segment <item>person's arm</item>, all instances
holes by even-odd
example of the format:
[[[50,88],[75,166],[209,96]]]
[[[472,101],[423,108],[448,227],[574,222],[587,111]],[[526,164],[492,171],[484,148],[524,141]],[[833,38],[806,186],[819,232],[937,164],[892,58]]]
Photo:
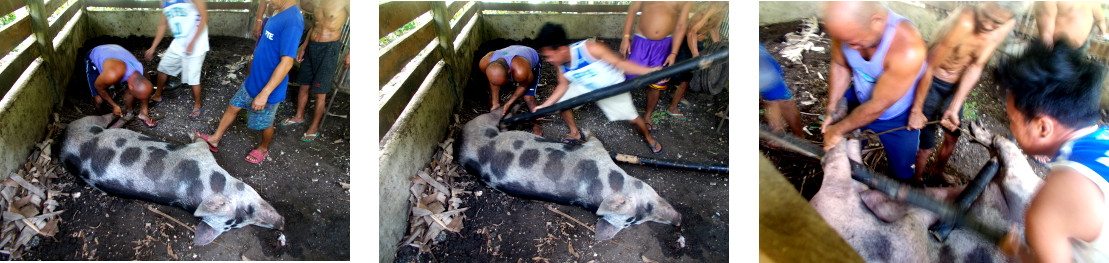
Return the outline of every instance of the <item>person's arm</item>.
[[[517,86],[512,95],[505,103],[503,106],[504,113],[507,113],[507,111],[515,101],[524,95],[530,87],[536,80],[533,76],[529,63],[518,63],[513,66],[513,71],[509,73],[512,74],[514,80],[516,80]]]
[[[842,120],[828,126],[824,134],[824,143],[825,150],[829,150],[843,139],[843,134],[867,125],[877,119],[886,110],[904,96],[913,85],[925,59],[925,47],[917,32],[905,24],[901,24],[893,41],[892,45],[884,63],[885,72],[879,77],[873,89],[871,100],[862,103]]]
[[[293,58],[288,56],[282,56],[279,64],[278,64],[266,85],[254,99],[252,106],[252,109],[257,110],[263,110],[271,93],[283,80],[293,65]]]
[[[1091,3],[1092,7],[1092,11],[1095,22],[1099,29],[1102,34],[1103,40],[1109,40],[1109,28],[1106,27],[1106,20],[1104,14],[1102,12],[1100,3]]]
[[[658,70],[659,67],[650,68],[641,66],[635,63],[626,60],[618,56],[607,47],[602,44],[590,41],[585,44],[590,55],[608,63],[627,74],[642,75]]]
[[[670,52],[662,66],[665,67],[673,65],[679,52],[687,31],[688,16],[693,2],[683,2],[678,16],[678,20],[673,31],[673,37],[671,44]]]
[[[561,99],[567,90],[569,85],[569,81],[565,77],[561,69],[557,68],[555,69],[558,81],[557,85],[549,97],[540,105],[536,107],[536,110],[552,105]]]
[[[253,35],[256,39],[259,39],[261,35],[263,18],[267,10],[267,5],[264,1],[258,4],[258,9],[256,12],[256,19],[254,24]]]
[[[107,88],[119,82],[124,74],[122,73],[126,69],[119,69],[120,65],[109,65],[106,64],[101,68],[102,72],[94,82],[94,87],[97,91],[99,96],[112,107],[114,115],[122,116],[122,110],[113,100],[107,91]]]
[[[164,36],[165,31],[168,25],[167,19],[163,11],[160,17],[159,24],[157,28],[153,42],[150,48],[146,51],[144,55],[144,59],[149,61],[153,59],[153,55],[157,47]]]
[[[1041,1],[1035,2],[1036,6],[1036,21],[1040,36],[1040,39],[1049,47],[1053,47],[1054,41],[1055,19],[1057,12],[1057,3],[1054,1]]]
[[[835,112],[840,101],[843,97],[851,82],[851,71],[842,52],[841,46],[842,44],[839,40],[833,38],[831,42],[831,59],[828,82],[828,94],[826,114],[824,121],[821,128],[822,133],[826,133],[827,127],[831,125],[834,121],[834,117],[840,113]]]
[[[302,45],[298,48],[296,56],[296,61],[299,63],[303,61],[303,56],[305,52],[307,46],[310,41],[312,35],[316,28],[314,25],[309,31],[307,35],[307,39],[304,40]]]
[[[1098,236],[1104,222],[1104,197],[1100,189],[1089,179],[1068,167],[1063,167],[1051,171],[1030,203],[1025,216],[1025,238],[1027,247],[1019,243],[1019,234],[1010,233],[1010,237],[1002,247],[1018,249],[1005,251],[1011,255],[1015,254],[1027,259],[1026,262],[1071,262],[1073,253],[1069,239],[1092,240]]]
[[[955,47],[963,40],[972,36],[975,27],[974,14],[975,13],[964,11],[968,9],[961,9],[958,18],[952,20],[952,24],[943,35],[943,39],[936,43],[928,54],[927,67],[925,72],[917,85],[910,111],[910,115],[908,125],[910,129],[922,129],[928,120],[922,111],[928,93],[931,87],[932,80],[935,72],[946,58],[950,56]],[[977,83],[977,78],[973,82]],[[949,105],[956,105],[952,103]]]
[[[998,33],[982,49],[978,51],[976,58],[964,71],[958,82],[958,85],[948,106],[941,118],[941,125],[952,131],[958,128],[960,124],[959,115],[959,111],[963,108],[963,104],[973,88],[978,82],[986,64],[996,48],[1006,37],[1015,25],[1016,21],[1013,19],[1000,26],[995,33]]]
[[[636,16],[642,5],[642,2],[638,1],[633,1],[629,6],[627,11],[623,33],[619,51],[620,55],[626,57],[629,55],[630,45],[632,29],[635,23]]]
[[[200,36],[202,30],[205,30],[209,18],[208,14],[205,0],[193,0],[194,5],[195,5],[200,17],[200,20],[198,24],[195,32],[192,38],[187,46],[185,53],[187,55],[191,55],[194,46],[197,40]]]
[[[716,7],[714,6],[706,10],[696,13],[694,17],[694,21],[695,21],[689,29],[686,35],[686,41],[691,52],[693,57],[699,56],[699,51],[697,46],[697,42],[699,38],[698,32],[706,25],[713,11],[715,10],[711,9]]]

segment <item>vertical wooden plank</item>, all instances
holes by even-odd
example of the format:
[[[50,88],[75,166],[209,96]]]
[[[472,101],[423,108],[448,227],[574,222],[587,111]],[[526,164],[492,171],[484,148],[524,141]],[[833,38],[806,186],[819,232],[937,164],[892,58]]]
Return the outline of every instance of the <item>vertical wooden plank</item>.
[[[450,25],[450,20],[453,14],[448,14],[448,10],[445,2],[439,1],[429,3],[432,12],[434,27],[439,43],[438,48],[446,61],[449,65],[459,65],[457,59],[453,45],[454,39]],[[455,95],[456,99],[461,97],[462,86],[458,85],[460,78],[460,72],[454,66],[445,67],[447,70],[446,74],[449,79],[448,83],[451,85],[453,94]]]
[[[59,76],[56,71],[58,67],[56,64],[61,62],[57,60],[52,40],[49,36],[50,27],[48,21],[51,12],[47,12],[44,0],[26,0],[30,18],[33,35],[35,39],[35,45],[45,62],[44,64],[46,70],[50,73],[49,76]],[[53,77],[48,80],[53,84],[51,90],[54,96],[54,101],[61,101],[63,93],[59,92],[60,85],[57,85],[57,80]]]

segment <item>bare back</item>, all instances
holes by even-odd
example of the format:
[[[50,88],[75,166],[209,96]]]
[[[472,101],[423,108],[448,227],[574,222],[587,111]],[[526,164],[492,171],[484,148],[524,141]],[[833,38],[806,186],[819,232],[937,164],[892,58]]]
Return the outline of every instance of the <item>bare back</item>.
[[[641,14],[635,33],[640,34],[649,39],[654,40],[659,40],[671,35],[674,33],[675,26],[678,20],[677,16],[681,10],[681,2],[660,2],[646,1],[642,3]]]
[[[1055,8],[1053,39],[1057,41],[1062,39],[1066,41],[1074,47],[1078,47],[1083,46],[1090,34],[1095,21],[1094,9],[1099,7],[1100,3],[1094,2],[1079,2],[1057,1],[1055,4]]]
[[[314,15],[313,32],[309,39],[314,42],[328,42],[340,40],[342,27],[346,22],[349,15],[349,0],[321,0],[314,6],[313,15]]]

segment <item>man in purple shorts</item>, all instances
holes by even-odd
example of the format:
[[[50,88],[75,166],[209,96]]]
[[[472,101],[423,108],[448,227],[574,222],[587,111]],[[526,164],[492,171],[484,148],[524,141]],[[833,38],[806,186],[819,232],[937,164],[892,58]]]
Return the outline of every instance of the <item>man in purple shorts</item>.
[[[620,49],[620,53],[626,56],[628,60],[641,66],[648,67],[668,66],[674,64],[686,32],[686,26],[691,7],[693,2],[633,2],[629,7],[626,18]],[[652,113],[657,105],[661,91],[667,89],[668,79],[650,85],[651,89],[647,90],[646,120],[649,130],[658,130],[651,118]],[[642,12],[642,18],[638,22],[633,41],[631,33],[637,12]],[[631,79],[638,75],[627,74],[626,78]]]
[[[304,25],[303,17],[294,0],[271,0],[270,2],[280,11],[267,22],[253,56],[253,62],[250,69],[250,74],[231,101],[223,115],[216,131],[211,136],[194,131],[200,137],[206,139],[211,151],[216,152],[220,140],[241,109],[248,108],[249,116],[247,127],[254,130],[263,130],[262,142],[244,159],[251,163],[260,163],[269,154],[269,146],[274,132],[273,125],[275,114],[281,101],[285,99],[288,80],[287,74],[294,62]]]

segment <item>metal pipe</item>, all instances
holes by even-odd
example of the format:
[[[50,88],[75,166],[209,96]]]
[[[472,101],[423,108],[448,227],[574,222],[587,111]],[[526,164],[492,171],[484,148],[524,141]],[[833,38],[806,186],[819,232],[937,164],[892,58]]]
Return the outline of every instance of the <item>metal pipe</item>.
[[[585,104],[628,92],[635,89],[644,87],[649,84],[685,72],[697,69],[704,69],[714,64],[719,63],[727,62],[728,54],[729,50],[723,50],[718,52],[683,61],[657,71],[642,75],[611,86],[592,91],[538,110],[534,112],[520,115],[502,120],[501,123],[511,123],[519,121],[526,120],[559,112]]]
[[[700,171],[727,173],[728,171],[728,166],[718,166],[710,164],[705,164],[689,162],[670,160],[652,158],[611,152],[609,152],[611,158],[616,161],[634,164],[642,164],[666,168],[676,168]]]
[[[981,169],[974,179],[958,196],[955,201],[955,205],[960,209],[960,213],[966,213],[971,205],[986,188],[998,171],[1000,165],[996,157],[990,159]],[[936,221],[936,223],[928,230],[937,241],[944,242],[958,222],[946,221]]]

